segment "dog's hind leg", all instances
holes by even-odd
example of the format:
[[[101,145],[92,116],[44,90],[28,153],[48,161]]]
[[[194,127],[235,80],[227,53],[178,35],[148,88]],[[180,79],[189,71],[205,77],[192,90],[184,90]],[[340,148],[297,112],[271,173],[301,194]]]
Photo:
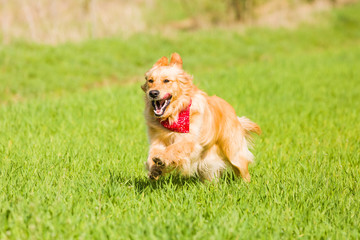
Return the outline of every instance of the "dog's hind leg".
[[[237,135],[235,131],[235,134],[230,138],[224,140],[222,144],[222,149],[225,156],[228,160],[237,176],[241,175],[241,176],[246,182],[250,182],[251,178],[248,170],[248,166],[253,160],[253,154],[249,151],[248,147],[248,143],[244,135],[239,131]]]
[[[215,145],[212,147],[202,155],[201,159],[198,163],[197,170],[198,174],[202,180],[205,180],[210,181],[215,180],[219,178],[226,167],[226,164],[220,156],[218,147]]]
[[[246,182],[250,182],[251,181],[251,177],[248,170],[248,166],[251,161],[245,157],[243,156],[237,156],[237,157],[230,159],[230,162],[234,171],[237,176],[241,175],[241,176]]]

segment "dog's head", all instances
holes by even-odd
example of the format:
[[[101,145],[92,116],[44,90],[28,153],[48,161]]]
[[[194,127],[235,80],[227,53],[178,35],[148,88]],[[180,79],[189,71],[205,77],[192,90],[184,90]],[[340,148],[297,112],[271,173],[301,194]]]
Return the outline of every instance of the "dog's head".
[[[189,98],[190,90],[192,87],[192,77],[187,74],[182,68],[182,60],[179,54],[173,53],[169,64],[167,57],[161,57],[145,75],[146,82],[141,87],[146,94],[146,102],[152,107],[155,117],[161,118],[170,116],[174,110],[181,107],[177,105],[183,104],[182,98]]]

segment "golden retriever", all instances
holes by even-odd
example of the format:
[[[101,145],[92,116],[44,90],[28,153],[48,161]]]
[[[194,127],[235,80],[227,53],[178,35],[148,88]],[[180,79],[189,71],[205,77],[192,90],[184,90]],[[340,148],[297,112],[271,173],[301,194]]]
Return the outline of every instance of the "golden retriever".
[[[145,94],[145,119],[147,124],[150,147],[146,166],[149,178],[155,180],[161,176],[175,169],[185,176],[197,175],[203,180],[211,181],[218,178],[227,166],[231,166],[236,175],[241,176],[245,181],[250,182],[250,176],[247,165],[253,161],[253,155],[249,150],[249,142],[252,132],[260,134],[261,130],[259,126],[245,117],[238,117],[233,107],[224,100],[216,96],[209,96],[204,92],[198,89],[192,82],[192,77],[182,69],[182,60],[179,54],[173,53],[170,61],[165,57],[160,58],[145,75],[145,84],[141,86]]]

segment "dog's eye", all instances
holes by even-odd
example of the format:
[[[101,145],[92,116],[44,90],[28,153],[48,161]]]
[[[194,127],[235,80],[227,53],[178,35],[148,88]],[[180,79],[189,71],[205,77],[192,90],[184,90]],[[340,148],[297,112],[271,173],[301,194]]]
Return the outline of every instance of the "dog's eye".
[[[153,83],[153,80],[151,79],[147,81],[150,83]]]
[[[171,82],[167,79],[166,79],[162,82],[166,83]]]

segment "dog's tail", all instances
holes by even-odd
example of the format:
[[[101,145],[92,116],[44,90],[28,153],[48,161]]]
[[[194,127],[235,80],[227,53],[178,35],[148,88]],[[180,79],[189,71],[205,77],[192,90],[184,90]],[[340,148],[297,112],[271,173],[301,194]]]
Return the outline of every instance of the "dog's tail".
[[[238,117],[238,119],[242,127],[244,128],[246,135],[247,138],[251,139],[251,133],[255,133],[259,135],[261,134],[261,130],[259,126],[255,123],[253,122],[249,119],[243,116],[244,117]]]

